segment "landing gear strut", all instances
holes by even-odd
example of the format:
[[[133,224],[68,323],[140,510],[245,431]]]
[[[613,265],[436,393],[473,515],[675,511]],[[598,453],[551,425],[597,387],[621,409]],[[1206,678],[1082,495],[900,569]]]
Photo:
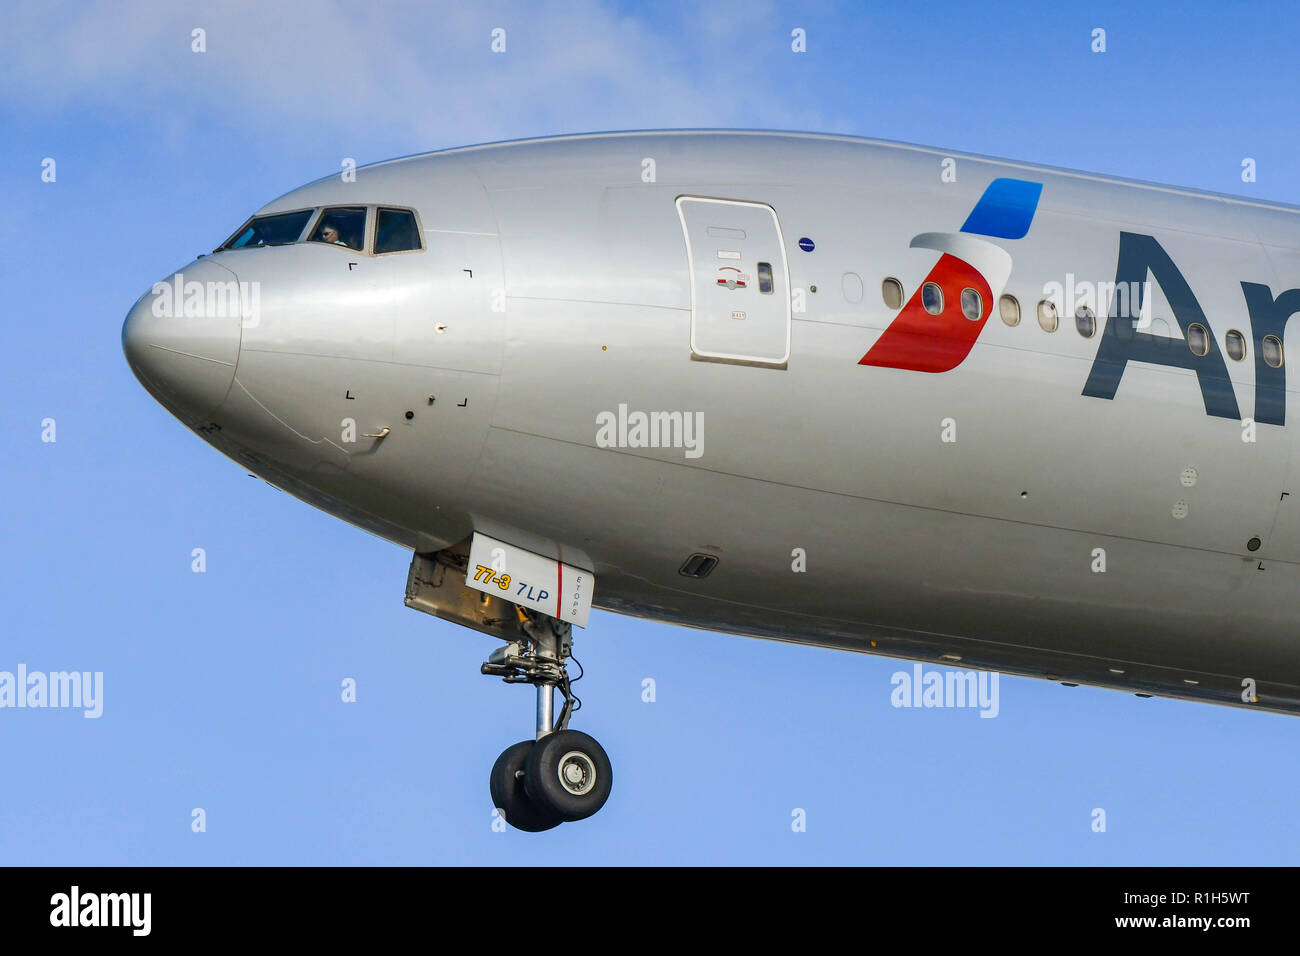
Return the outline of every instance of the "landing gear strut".
[[[532,683],[537,693],[536,739],[523,741],[508,748],[499,756],[490,773],[490,790],[494,805],[512,827],[531,832],[548,830],[563,822],[580,820],[595,814],[607,801],[612,785],[612,770],[608,756],[598,742],[585,733],[568,729],[569,718],[582,704],[573,693],[566,663],[573,649],[570,623],[516,606],[520,637],[494,652],[480,670],[486,675],[501,677],[506,683]],[[558,687],[565,701],[557,719],[554,715],[554,692]]]

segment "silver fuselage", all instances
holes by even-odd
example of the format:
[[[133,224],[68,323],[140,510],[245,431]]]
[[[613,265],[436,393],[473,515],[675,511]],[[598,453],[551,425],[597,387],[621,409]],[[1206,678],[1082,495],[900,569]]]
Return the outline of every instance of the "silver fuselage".
[[[157,317],[146,294],[128,318],[123,340],[136,373],[171,412],[243,467],[321,509],[420,553],[453,547],[477,531],[596,572],[595,606],[705,629],[1242,705],[1244,678],[1258,682],[1258,709],[1300,710],[1300,421],[1257,422],[1257,348],[1242,282],[1267,286],[1275,297],[1300,285],[1300,211],[1288,208],[913,147],[825,136],[711,131],[580,136],[451,150],[362,168],[352,183],[335,176],[290,192],[261,211],[385,203],[418,211],[424,250],[382,257],[314,242],[217,252],[183,268],[187,278],[237,281],[259,289],[257,319]],[[1023,311],[1014,327],[993,310],[965,360],[942,373],[859,364],[899,311],[882,300],[882,279],[896,277],[909,300],[937,262],[935,249],[908,245],[918,233],[956,233],[989,184],[1000,176],[1042,184],[1041,198],[1024,238],[988,240],[1012,256],[1005,287]],[[1080,335],[1070,310],[1053,333],[1040,328],[1035,309],[1049,283],[1115,280],[1122,233],[1154,238],[1193,291],[1230,384],[1238,415],[1210,414],[1197,367],[1134,361],[1117,370],[1097,366],[1108,317],[1101,303],[1094,337]],[[682,196],[770,206],[778,225],[771,335],[744,338],[750,318],[737,318],[735,353],[700,343],[734,327],[700,325],[701,252],[743,233],[723,211],[693,239]],[[699,415],[700,450],[598,442],[598,421],[621,410]],[[1170,330],[1169,350],[1189,348],[1158,284],[1152,311]],[[1240,330],[1251,349],[1243,362],[1221,355],[1228,329]],[[720,559],[703,580],[678,573],[693,553]],[[1119,376],[1112,397],[1084,393],[1087,384]]]

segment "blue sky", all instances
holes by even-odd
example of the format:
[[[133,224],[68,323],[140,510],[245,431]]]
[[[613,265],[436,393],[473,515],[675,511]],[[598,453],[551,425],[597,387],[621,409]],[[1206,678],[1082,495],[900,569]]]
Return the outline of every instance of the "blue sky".
[[[892,139],[1298,203],[1295,41],[1300,15],[1286,4],[1222,8],[1216,4],[1017,6],[695,3],[657,10],[593,2],[477,4],[459,11],[422,4],[148,4],[110,4],[27,4],[8,13],[0,44],[0,230],[9,238],[0,271],[7,298],[2,519],[0,669],[103,671],[104,716],[93,721],[72,710],[0,710],[0,862],[19,864],[485,864],[566,863],[1279,864],[1296,859],[1294,718],[1003,677],[997,720],[966,710],[897,710],[889,704],[895,661],[712,634],[595,612],[576,648],[587,671],[578,726],[600,738],[614,760],[615,792],[599,816],[540,835],[493,832],[486,774],[500,749],[529,735],[533,696],[477,674],[493,640],[403,607],[407,554],[252,479],[173,420],[135,383],[119,348],[122,317],[149,284],[222,240],[257,206],[354,158],[361,163],[466,143],[591,130],[699,126],[818,130]],[[507,54],[488,52],[493,27],[507,29]],[[190,52],[192,28],[206,29],[208,53]],[[807,30],[807,54],[789,51],[793,28]],[[1241,182],[1242,158],[1257,160],[1258,182]],[[357,681],[357,703],[340,702],[341,680]],[[207,550],[207,573],[190,571],[194,547]],[[1107,52],[1090,52],[1093,28],[1106,29]],[[57,160],[57,182],[41,182],[43,158]],[[792,809],[806,810],[807,832],[791,832]],[[57,442],[40,441],[44,418],[56,419]],[[192,809],[205,809],[207,832],[191,832]],[[1090,829],[1095,807],[1107,811],[1107,832]],[[641,701],[643,678],[656,680],[657,701]]]

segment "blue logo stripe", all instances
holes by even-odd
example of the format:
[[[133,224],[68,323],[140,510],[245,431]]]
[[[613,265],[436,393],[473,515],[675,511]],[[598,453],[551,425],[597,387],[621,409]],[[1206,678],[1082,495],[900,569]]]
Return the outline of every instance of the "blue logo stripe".
[[[1043,184],[1008,178],[998,178],[991,182],[961,228],[961,232],[1006,239],[1020,239],[1026,235],[1032,222],[1042,189]]]

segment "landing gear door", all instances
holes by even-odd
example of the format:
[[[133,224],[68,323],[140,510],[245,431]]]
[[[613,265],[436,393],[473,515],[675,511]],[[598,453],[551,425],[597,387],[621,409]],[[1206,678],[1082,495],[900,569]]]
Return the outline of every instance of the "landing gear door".
[[[466,586],[529,608],[581,627],[586,626],[593,596],[595,573],[520,548],[475,532],[471,545],[465,582]]]
[[[692,292],[691,348],[693,359],[782,368],[786,367],[790,350],[791,297],[784,241],[775,209],[763,203],[684,196],[675,201],[686,241]]]

